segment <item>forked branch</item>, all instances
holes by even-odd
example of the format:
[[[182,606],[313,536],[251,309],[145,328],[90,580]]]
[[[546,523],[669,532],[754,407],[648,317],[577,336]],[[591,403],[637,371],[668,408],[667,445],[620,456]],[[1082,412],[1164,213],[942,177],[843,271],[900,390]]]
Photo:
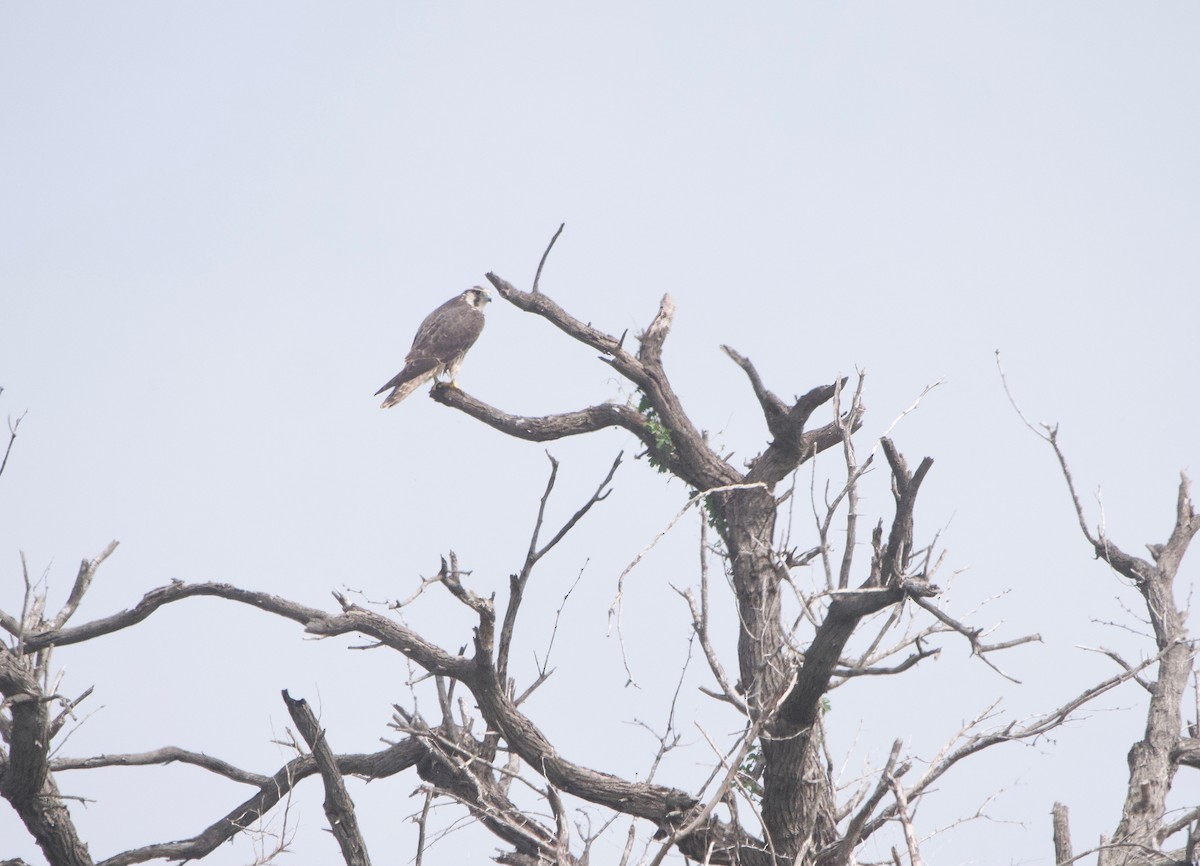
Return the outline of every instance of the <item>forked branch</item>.
[[[298,782],[319,772],[318,763],[311,754],[292,759],[264,782],[256,793],[195,836],[183,840],[149,845],[123,852],[101,862],[96,866],[128,866],[156,859],[183,861],[201,859],[214,851],[234,836],[252,826],[287,796]],[[342,775],[354,775],[369,779],[388,777],[414,766],[427,752],[418,739],[411,738],[376,753],[340,755],[335,758],[337,770]]]
[[[619,452],[608,472],[589,499],[563,524],[550,540],[539,546],[546,508],[557,477],[558,461],[547,453],[552,468],[539,506],[526,557],[519,572],[510,576],[510,596],[503,620],[497,652],[497,671],[502,682],[508,677],[508,661],[517,615],[534,566],[567,535],[576,524],[598,503],[608,497],[610,490],[609,485],[621,462],[623,454]]]

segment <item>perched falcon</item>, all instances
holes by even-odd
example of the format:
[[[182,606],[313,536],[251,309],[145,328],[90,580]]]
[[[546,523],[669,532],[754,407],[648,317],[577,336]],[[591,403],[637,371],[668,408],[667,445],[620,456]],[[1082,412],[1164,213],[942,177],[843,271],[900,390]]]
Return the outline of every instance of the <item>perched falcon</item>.
[[[476,286],[441,305],[426,317],[418,329],[404,367],[396,376],[376,392],[376,396],[392,388],[391,393],[382,404],[382,408],[388,408],[398,403],[429,380],[445,375],[452,383],[466,353],[480,335],[484,324],[483,307],[492,299],[486,290]]]

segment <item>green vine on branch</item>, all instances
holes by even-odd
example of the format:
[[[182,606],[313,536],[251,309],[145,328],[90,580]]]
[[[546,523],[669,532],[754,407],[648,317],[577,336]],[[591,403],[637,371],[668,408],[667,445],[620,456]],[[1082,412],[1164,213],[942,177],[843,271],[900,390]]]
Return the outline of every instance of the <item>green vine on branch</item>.
[[[670,431],[662,421],[647,395],[642,393],[637,409],[644,420],[647,428],[655,440],[655,448],[646,450],[645,455],[651,466],[661,473],[669,473],[665,460],[675,455],[675,450]]]

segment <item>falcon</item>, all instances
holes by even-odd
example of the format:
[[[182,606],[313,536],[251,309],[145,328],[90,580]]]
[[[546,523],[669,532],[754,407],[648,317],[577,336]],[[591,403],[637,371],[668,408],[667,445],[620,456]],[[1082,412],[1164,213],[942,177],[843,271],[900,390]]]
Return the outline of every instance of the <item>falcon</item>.
[[[443,376],[453,385],[456,374],[468,350],[480,335],[484,325],[483,307],[492,299],[483,287],[475,286],[441,305],[426,317],[418,329],[411,348],[406,357],[404,368],[377,392],[376,396],[392,388],[381,408],[388,408],[398,403],[425,383]]]

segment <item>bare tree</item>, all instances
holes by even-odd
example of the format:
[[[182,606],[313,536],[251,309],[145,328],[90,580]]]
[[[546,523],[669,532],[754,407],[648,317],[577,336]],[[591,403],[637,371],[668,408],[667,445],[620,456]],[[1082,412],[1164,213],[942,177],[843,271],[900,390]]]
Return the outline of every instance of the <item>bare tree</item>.
[[[743,467],[718,451],[689,417],[664,368],[663,354],[675,307],[667,295],[634,348],[573,316],[538,288],[550,242],[528,293],[491,273],[487,278],[503,298],[593,351],[634,389],[635,398],[539,417],[514,416],[446,384],[435,387],[431,397],[509,436],[542,442],[618,426],[638,438],[648,465],[685,483],[690,492],[681,512],[700,509],[702,563],[696,585],[678,590],[712,678],[705,691],[743,719],[743,733],[732,749],[720,754],[705,785],[691,790],[656,781],[661,759],[678,741],[674,702],[656,758],[642,780],[634,782],[564,756],[522,707],[551,671],[520,683],[509,666],[521,608],[537,564],[606,498],[621,457],[569,519],[551,532],[544,521],[558,472],[553,459],[524,561],[513,573],[503,605],[472,591],[453,552],[413,596],[437,585],[471,612],[475,624],[467,647],[453,652],[437,645],[387,611],[360,606],[338,592],[332,612],[225,584],[176,582],[153,590],[128,609],[78,626],[69,622],[101,563],[116,545],[82,564],[66,605],[52,617],[26,574],[25,604],[19,616],[0,612],[0,625],[11,638],[0,650],[1,735],[0,790],[53,865],[95,863],[76,833],[55,781],[56,773],[102,766],[186,762],[252,788],[252,793],[191,838],[130,849],[99,862],[113,866],[163,859],[200,859],[277,807],[303,778],[320,774],[326,789],[326,811],[347,863],[368,863],[365,845],[339,775],[378,779],[413,769],[423,785],[417,862],[423,859],[430,804],[439,799],[455,802],[506,846],[496,860],[521,866],[588,863],[592,843],[621,816],[631,819],[622,862],[660,863],[671,854],[707,864],[826,866],[852,863],[862,842],[887,830],[912,864],[921,862],[913,810],[932,784],[965,759],[991,746],[1044,735],[1090,699],[1140,675],[1152,663],[1178,665],[1185,682],[1191,658],[1179,618],[1161,595],[1145,596],[1165,616],[1159,655],[1123,670],[1038,718],[991,727],[991,707],[966,724],[919,773],[896,740],[884,764],[856,792],[838,790],[822,722],[831,690],[859,678],[900,675],[939,653],[942,640],[961,640],[999,677],[995,653],[1038,638],[1035,634],[993,642],[939,604],[937,539],[917,533],[917,500],[934,462],[928,456],[913,466],[888,435],[862,455],[854,437],[864,418],[862,377],[820,385],[787,402],[770,390],[749,358],[726,346],[725,352],[747,376],[772,440]],[[134,626],[162,607],[199,596],[217,597],[296,622],[309,635],[359,634],[406,657],[436,687],[436,718],[397,703],[393,724],[401,739],[372,754],[335,754],[301,702],[285,697],[308,748],[269,775],[250,772],[200,753],[172,746],[141,753],[78,759],[50,757],[50,744],[84,694],[68,700],[52,681],[51,651]],[[1148,800],[1131,804],[1114,840],[1141,845],[1166,831],[1160,791],[1164,768],[1194,761],[1200,749],[1174,735],[1148,732],[1136,777]],[[838,455],[839,479],[814,496],[811,546],[793,546],[785,509],[796,495],[796,471],[825,451]],[[1178,528],[1150,565],[1125,557],[1101,535],[1088,539],[1151,593],[1150,571],[1173,574],[1195,527],[1183,487]],[[728,580],[738,625],[729,642],[712,627],[708,563],[715,554]],[[859,485],[881,452],[890,478],[894,507],[870,520],[860,511]],[[584,802],[603,817],[596,827],[572,827],[567,800]],[[1179,693],[1159,709],[1179,721]],[[810,423],[822,406],[832,410],[824,424]]]
[[[1119,820],[1112,835],[1084,854],[1073,855],[1066,805],[1054,804],[1054,839],[1057,863],[1071,863],[1088,854],[1098,853],[1098,866],[1151,866],[1155,864],[1193,864],[1200,853],[1200,806],[1169,818],[1167,799],[1180,766],[1200,767],[1200,733],[1195,722],[1185,729],[1183,709],[1185,695],[1194,672],[1195,644],[1187,632],[1185,612],[1176,605],[1175,582],[1183,558],[1200,525],[1190,497],[1190,479],[1182,473],[1176,498],[1175,521],[1166,542],[1146,544],[1151,560],[1128,554],[1109,537],[1103,524],[1090,528],[1065,455],[1059,443],[1057,426],[1031,424],[1013,401],[1013,405],[1027,427],[1051,446],[1068,488],[1080,529],[1096,556],[1140,594],[1153,635],[1154,653],[1136,668],[1114,651],[1104,650],[1125,674],[1154,666],[1154,680],[1138,675],[1135,679],[1149,695],[1145,733],[1128,751],[1129,779]],[[1162,846],[1173,837],[1186,832],[1185,845],[1166,853]],[[1195,710],[1200,714],[1200,689]]]

